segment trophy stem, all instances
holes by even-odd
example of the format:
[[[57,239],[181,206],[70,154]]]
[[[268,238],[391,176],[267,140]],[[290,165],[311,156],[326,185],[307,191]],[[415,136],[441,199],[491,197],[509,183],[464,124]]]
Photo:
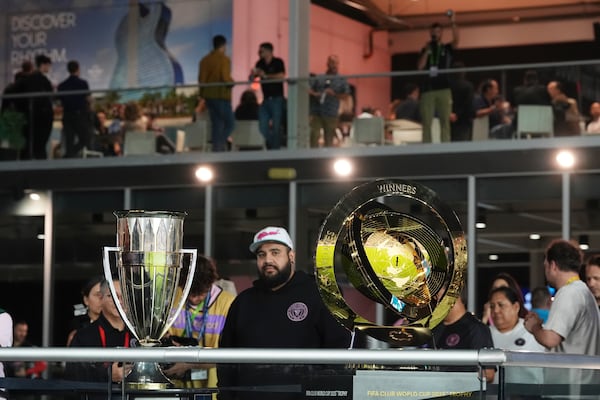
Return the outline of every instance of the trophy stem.
[[[173,386],[172,382],[163,374],[158,364],[154,362],[135,362],[132,370],[127,376],[125,380],[125,384],[129,389],[142,390],[162,390]],[[149,348],[154,347],[154,345],[142,344],[142,348]]]

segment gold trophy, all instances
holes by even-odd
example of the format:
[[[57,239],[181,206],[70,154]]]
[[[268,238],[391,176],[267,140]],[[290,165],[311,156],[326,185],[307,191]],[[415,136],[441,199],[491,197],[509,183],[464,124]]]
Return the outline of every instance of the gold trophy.
[[[113,212],[117,218],[117,247],[104,247],[103,263],[105,275],[118,310],[126,325],[139,342],[142,347],[152,347],[160,345],[160,339],[168,330],[186,301],[194,274],[197,253],[197,249],[182,249],[183,241],[183,223],[186,213],[165,211],[150,211],[133,210]],[[133,389],[161,390],[168,387],[172,384],[161,371],[157,363],[145,362],[137,362],[125,380],[126,385]],[[117,296],[112,278],[118,278],[121,288],[121,296]],[[177,305],[178,289],[182,285],[183,291]]]
[[[460,294],[467,262],[465,234],[455,213],[428,188],[413,182],[396,179],[382,179],[356,187],[339,201],[326,218],[321,228],[315,256],[316,274],[322,298],[335,318],[351,331],[362,331],[374,338],[398,347],[423,345],[431,340],[431,329],[443,320]],[[383,305],[397,316],[398,321],[395,326],[380,326],[355,312],[351,298],[345,298],[338,282],[348,282],[369,300]]]

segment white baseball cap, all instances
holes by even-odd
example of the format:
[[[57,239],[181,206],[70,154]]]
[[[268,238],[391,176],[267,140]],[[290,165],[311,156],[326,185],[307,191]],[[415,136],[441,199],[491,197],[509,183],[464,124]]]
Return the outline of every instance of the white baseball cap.
[[[269,242],[275,242],[280,243],[288,247],[293,250],[293,244],[291,239],[288,233],[285,228],[279,227],[266,227],[261,230],[255,234],[253,242],[249,247],[250,251],[254,254],[262,244]]]

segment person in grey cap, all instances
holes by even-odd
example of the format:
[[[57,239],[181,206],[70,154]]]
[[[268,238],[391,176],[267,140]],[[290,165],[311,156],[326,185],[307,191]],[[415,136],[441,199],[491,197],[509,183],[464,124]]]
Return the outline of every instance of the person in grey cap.
[[[293,243],[287,231],[281,227],[267,227],[257,232],[249,250],[256,255],[258,279],[254,282],[252,287],[241,292],[232,303],[221,335],[219,347],[224,348],[348,348],[350,344],[350,333],[335,320],[321,300],[314,277],[295,268],[295,255]],[[218,368],[219,399],[289,399],[304,398],[301,393],[260,392],[260,386],[273,385],[296,385],[305,377],[311,373],[312,366],[277,365],[222,364]],[[259,387],[257,391],[248,390],[250,386]],[[246,390],[234,390],[243,386]]]

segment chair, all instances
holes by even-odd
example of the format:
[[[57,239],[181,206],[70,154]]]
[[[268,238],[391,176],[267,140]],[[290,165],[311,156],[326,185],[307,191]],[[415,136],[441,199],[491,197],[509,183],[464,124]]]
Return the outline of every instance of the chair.
[[[123,148],[123,156],[137,155],[156,154],[156,142],[155,133],[152,131],[130,131],[125,133]]]
[[[392,141],[393,145],[401,145],[409,143],[422,143],[422,125],[413,121],[405,119],[398,119],[396,120],[388,121],[386,125],[388,130],[392,131]]]
[[[517,111],[517,138],[520,139],[524,134],[529,138],[533,134],[542,135],[546,135],[550,137],[554,137],[554,119],[552,107],[548,105],[519,105]]]
[[[194,122],[186,125],[182,128],[184,132],[183,147],[180,143],[176,145],[176,150],[178,147],[182,151],[208,151],[208,140],[210,133],[209,121],[205,120],[198,120]],[[180,139],[180,135],[178,131],[178,140]]]
[[[384,119],[380,117],[373,117],[371,118],[354,118],[352,129],[354,137],[353,138],[353,142],[357,144],[369,145],[371,144],[384,145],[385,141]]]
[[[474,141],[489,140],[489,115],[485,115],[487,116],[477,117],[473,119],[472,130],[472,140]]]
[[[231,135],[232,143],[232,149],[238,151],[242,149],[258,149],[267,150],[265,139],[259,128],[259,124],[257,120],[235,120],[235,127]]]

